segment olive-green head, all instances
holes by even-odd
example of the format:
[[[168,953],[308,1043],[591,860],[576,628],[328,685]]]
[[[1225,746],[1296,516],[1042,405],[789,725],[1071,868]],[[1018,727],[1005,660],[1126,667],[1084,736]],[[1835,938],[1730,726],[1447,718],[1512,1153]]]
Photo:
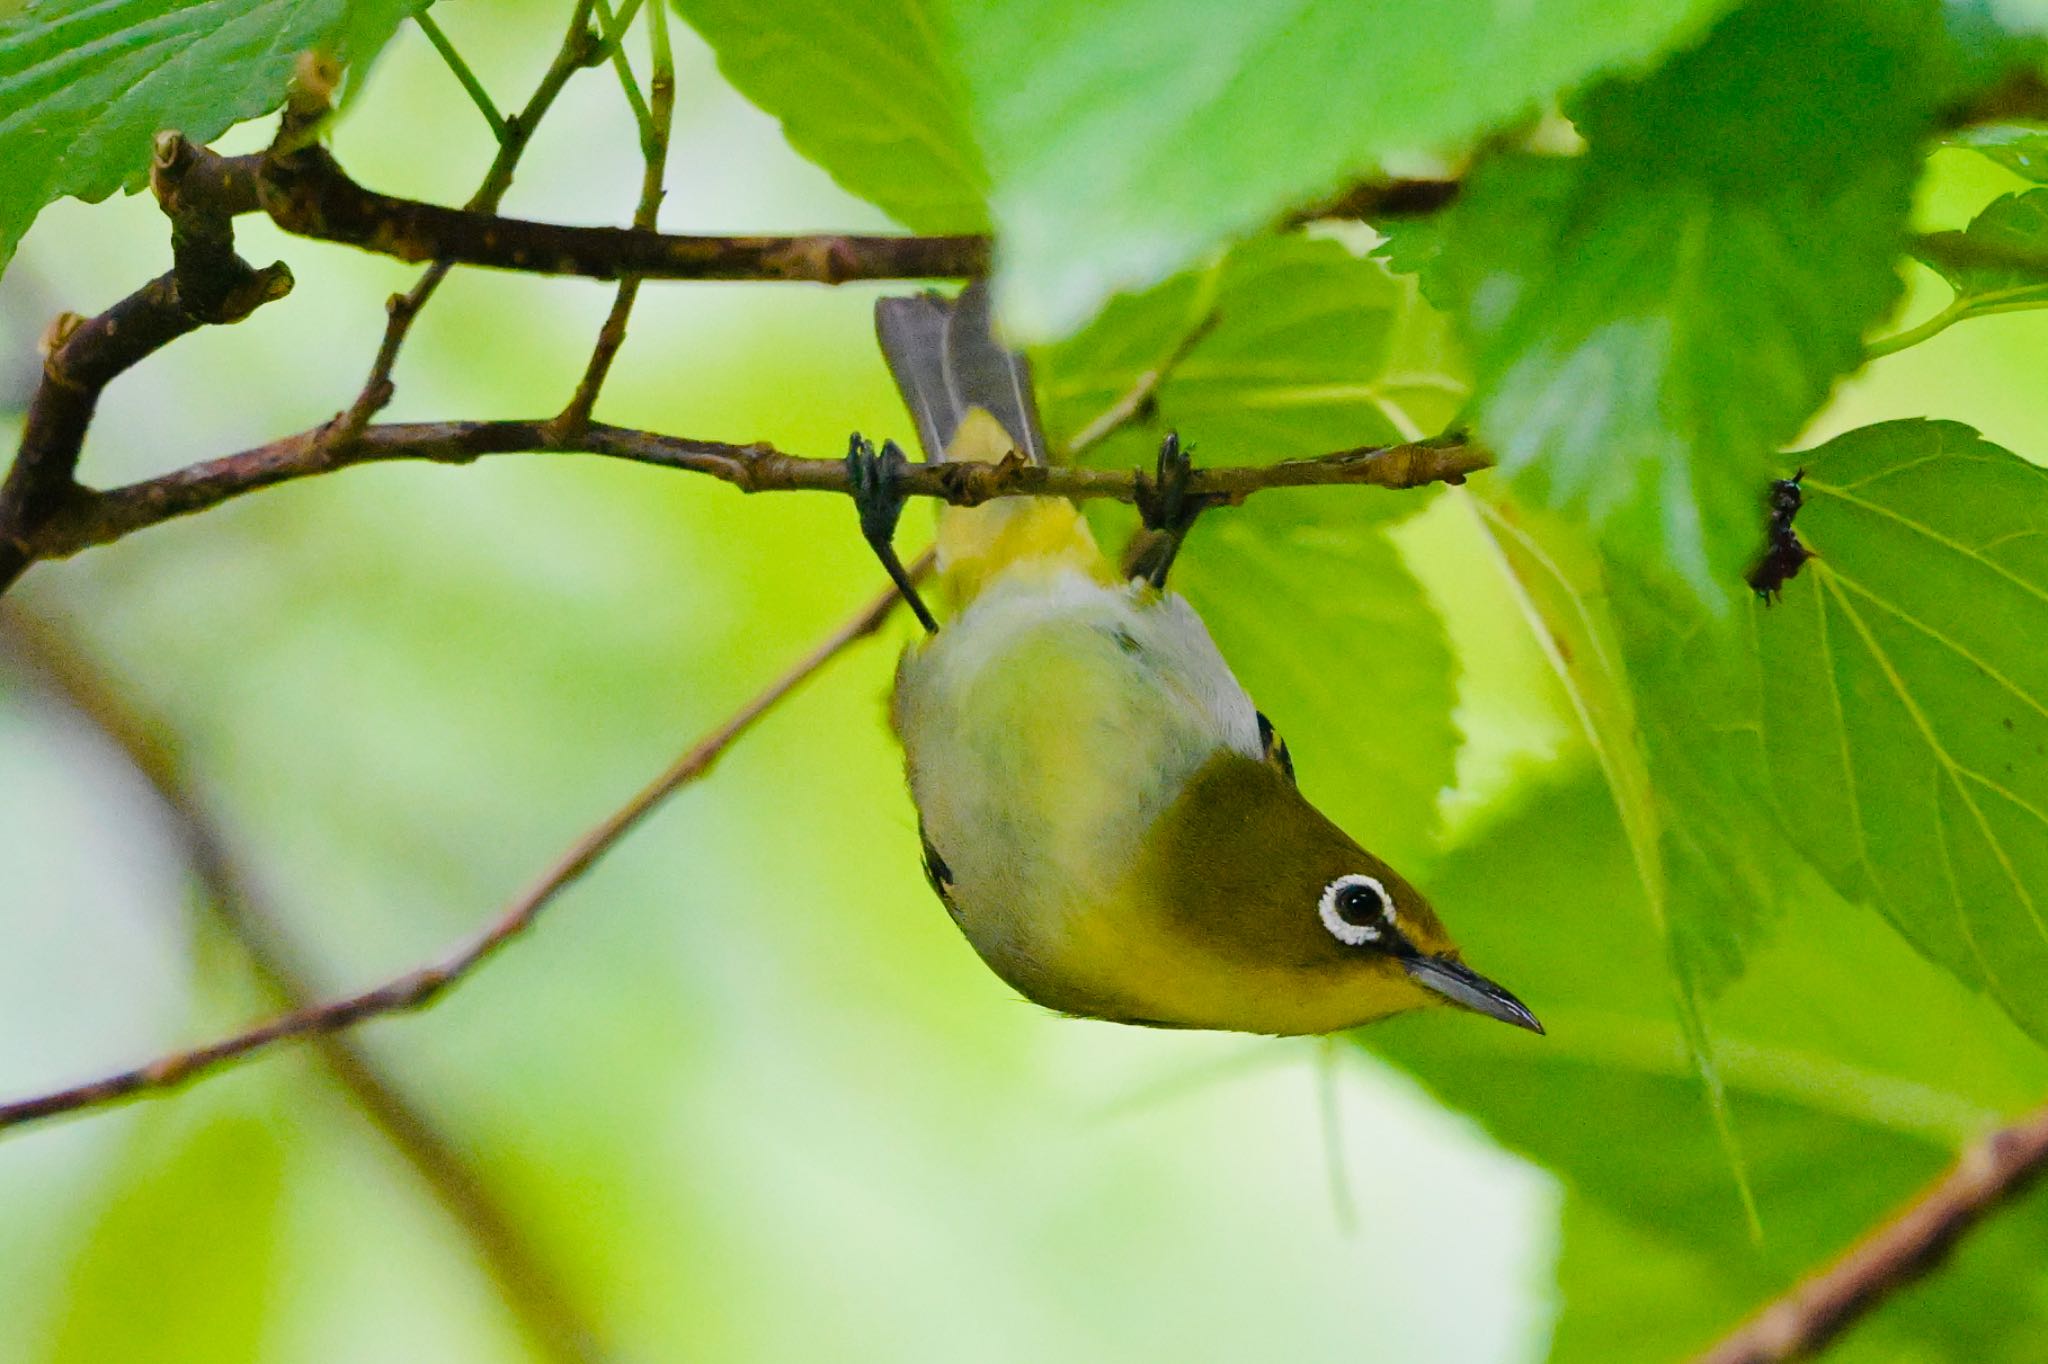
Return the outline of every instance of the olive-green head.
[[[1167,971],[1188,998],[1176,1011],[1216,1018],[1204,1025],[1274,1033],[1320,1033],[1346,1028],[1412,1008],[1448,1002],[1539,1033],[1542,1026],[1513,995],[1463,965],[1457,948],[1428,901],[1387,863],[1364,849],[1313,806],[1296,788],[1284,747],[1274,741],[1265,762],[1222,748],[1199,769],[1152,827],[1132,871],[1133,898],[1145,901],[1157,933],[1179,946]]]

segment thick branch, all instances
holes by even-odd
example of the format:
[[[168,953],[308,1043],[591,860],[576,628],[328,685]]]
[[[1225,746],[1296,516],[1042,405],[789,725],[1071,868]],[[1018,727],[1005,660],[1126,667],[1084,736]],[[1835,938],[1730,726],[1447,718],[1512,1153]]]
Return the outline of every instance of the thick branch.
[[[44,691],[106,737],[148,785],[171,823],[209,910],[243,951],[264,991],[286,1010],[303,1009],[319,997],[282,920],[256,893],[231,851],[230,842],[172,749],[160,740],[161,725],[141,712],[118,684],[53,628],[13,607],[0,603],[0,643],[29,669]],[[311,1044],[322,1066],[471,1242],[507,1306],[548,1359],[577,1364],[596,1358],[598,1334],[500,1200],[428,1111],[360,1045],[344,1034],[325,1034]]]
[[[348,466],[397,460],[464,464],[486,455],[527,452],[586,453],[712,476],[748,492],[807,491],[847,494],[852,487],[844,460],[793,456],[762,443],[735,445],[591,423],[565,445],[557,442],[549,419],[388,424],[371,427],[345,448],[327,448],[325,428],[317,428],[256,448],[107,492],[76,494],[24,543],[35,559],[64,557],[176,517],[204,511],[241,494]],[[1384,447],[1369,447],[1261,466],[1196,468],[1189,492],[1218,502],[1237,502],[1263,489],[1343,484],[1406,488],[1437,482],[1457,482],[1492,463],[1490,455],[1456,437]],[[1034,466],[1013,458],[997,465],[971,462],[911,465],[900,484],[904,493],[970,506],[1003,496],[1044,495],[1136,501],[1139,478],[1135,472],[1065,466]]]
[[[984,273],[988,265],[987,240],[976,236],[835,235],[710,237],[678,235],[626,228],[564,226],[461,210],[380,194],[352,181],[324,149],[316,146],[265,162],[259,181],[260,206],[286,231],[414,261],[436,261],[537,273],[611,280],[630,275],[653,279],[806,281],[833,284],[856,280],[950,278]]]
[[[1891,1296],[1937,1267],[1960,1239],[1990,1214],[2018,1197],[2048,1169],[2048,1107],[2017,1123],[1998,1131],[1964,1153],[1953,1169],[1865,1238],[1699,1358],[1698,1364],[1767,1364],[1810,1356]]]
[[[16,459],[0,489],[0,592],[36,557],[27,547],[44,522],[81,494],[75,476],[83,442],[101,393],[115,378],[162,347],[201,326],[239,321],[262,304],[289,293],[293,278],[282,262],[257,271],[234,252],[230,218],[169,188],[188,146],[180,138],[160,139],[152,177],[158,182],[160,203],[172,222],[173,268],[93,319],[64,314],[54,322],[43,340],[43,375],[29,407]]]

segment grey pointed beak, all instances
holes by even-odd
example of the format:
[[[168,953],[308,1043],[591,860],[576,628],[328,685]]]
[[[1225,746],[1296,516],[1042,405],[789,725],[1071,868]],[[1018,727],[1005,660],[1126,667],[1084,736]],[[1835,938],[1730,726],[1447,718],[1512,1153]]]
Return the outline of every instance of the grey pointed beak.
[[[1404,967],[1415,981],[1460,1006],[1494,1019],[1541,1034],[1546,1031],[1528,1008],[1503,988],[1452,959],[1418,954],[1403,958]]]

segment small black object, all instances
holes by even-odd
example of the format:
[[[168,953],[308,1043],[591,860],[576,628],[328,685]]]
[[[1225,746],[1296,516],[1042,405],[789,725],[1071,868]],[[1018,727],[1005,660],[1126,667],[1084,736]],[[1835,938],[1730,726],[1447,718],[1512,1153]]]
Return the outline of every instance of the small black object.
[[[1163,589],[1170,569],[1189,530],[1211,499],[1189,492],[1192,473],[1191,446],[1183,447],[1176,432],[1168,432],[1160,445],[1155,474],[1149,477],[1140,472],[1133,495],[1145,528],[1153,533],[1151,538],[1130,561],[1131,576],[1145,578],[1154,588]]]
[[[1285,740],[1280,737],[1270,719],[1262,712],[1255,712],[1261,744],[1266,762],[1280,770],[1290,784],[1296,784],[1296,776],[1290,752]]]
[[[1773,481],[1766,496],[1770,514],[1764,552],[1746,576],[1747,583],[1767,606],[1780,598],[1784,584],[1796,576],[1814,553],[1803,544],[1794,528],[1794,520],[1803,505],[1803,490],[1801,486],[1805,471],[1801,469],[1790,478]]]
[[[939,626],[916,590],[893,547],[893,536],[907,497],[900,490],[901,480],[910,463],[894,441],[885,441],[880,452],[856,431],[851,435],[846,459],[852,496],[858,510],[863,535],[926,632],[937,633]]]
[[[951,894],[954,876],[949,866],[930,841],[921,818],[919,830],[923,867],[928,883],[950,914],[957,918],[958,910]]]
[[[1379,926],[1384,924],[1387,906],[1387,901],[1383,892],[1371,885],[1355,884],[1345,888],[1338,896],[1335,907],[1338,914],[1346,923],[1361,927]]]

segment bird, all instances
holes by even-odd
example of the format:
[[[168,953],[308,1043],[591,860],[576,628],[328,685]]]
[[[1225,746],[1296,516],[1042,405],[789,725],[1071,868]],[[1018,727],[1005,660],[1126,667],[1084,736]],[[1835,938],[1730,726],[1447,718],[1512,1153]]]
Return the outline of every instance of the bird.
[[[903,750],[928,882],[981,961],[1023,997],[1060,1014],[1143,1026],[1284,1035],[1329,1034],[1431,1004],[1449,1004],[1541,1034],[1536,1016],[1507,990],[1469,968],[1429,902],[1408,880],[1329,820],[1297,787],[1290,750],[1238,681],[1190,602],[1167,587],[1167,573],[1202,501],[1188,494],[1188,453],[1169,435],[1141,504],[1155,538],[1128,574],[1104,556],[1074,502],[1035,495],[940,509],[936,577],[951,610],[941,626],[892,548],[909,460],[893,441],[877,448],[855,433],[846,462],[863,533],[926,631],[899,659],[888,714]],[[913,418],[926,461],[1049,461],[1027,359],[996,337],[985,279],[952,298],[933,292],[877,300],[879,348]]]

